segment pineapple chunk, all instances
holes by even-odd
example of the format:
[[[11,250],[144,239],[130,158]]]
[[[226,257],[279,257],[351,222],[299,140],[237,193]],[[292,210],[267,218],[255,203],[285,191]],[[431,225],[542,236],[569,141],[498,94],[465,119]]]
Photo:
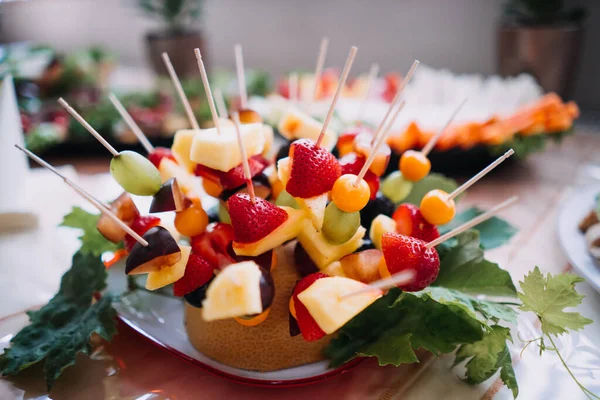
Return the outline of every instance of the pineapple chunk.
[[[286,206],[282,207],[288,214],[288,217],[286,221],[272,232],[261,240],[251,243],[245,243],[233,242],[233,249],[237,256],[257,256],[277,247],[288,241],[297,237],[302,227],[302,221],[304,220],[305,214],[302,210],[297,210]]]
[[[183,167],[172,160],[167,158],[163,158],[160,163],[159,170],[162,182],[165,182],[172,178],[176,178],[180,188],[185,195],[192,196],[200,198],[200,193],[203,193],[201,182],[199,178],[191,174]]]
[[[175,133],[171,149],[175,158],[180,165],[185,167],[189,173],[193,173],[196,165],[197,164],[190,159],[190,152],[194,136],[196,132],[195,130],[180,130]]]
[[[278,125],[278,129],[281,134],[290,141],[302,138],[310,139],[316,141],[320,134],[323,124],[304,113],[290,107],[282,117]],[[321,146],[331,151],[337,142],[337,134],[329,128],[325,133]]]
[[[372,222],[371,227],[369,232],[369,236],[375,248],[381,250],[381,240],[384,233],[392,232],[396,232],[396,221],[386,215],[380,214]]]
[[[277,174],[279,179],[282,183],[284,187],[287,186],[287,183],[289,180],[291,172],[291,164],[289,156],[281,159],[277,162]]]
[[[295,198],[300,207],[304,210],[308,218],[312,221],[313,225],[317,231],[320,231],[323,225],[325,209],[327,205],[328,197],[328,193],[324,193],[324,194],[310,198],[305,199],[299,198]]]
[[[298,240],[315,264],[321,269],[323,269],[333,262],[339,260],[346,255],[356,251],[362,244],[362,240],[366,232],[365,228],[361,226],[350,240],[345,243],[339,245],[335,245],[328,242],[322,234],[316,230],[310,220],[305,220],[298,236]]]
[[[163,287],[175,282],[183,277],[190,254],[191,250],[191,246],[180,246],[181,252],[181,258],[178,262],[171,266],[162,266],[159,270],[148,273],[146,284],[146,289],[151,290],[155,290]]]
[[[317,280],[306,289],[298,295],[298,299],[305,305],[308,311],[318,325],[326,334],[330,334],[336,331],[382,296],[382,291],[378,289],[373,289],[363,293],[344,298],[342,296],[370,287],[363,283],[348,278],[340,277],[329,277]]]
[[[210,168],[226,172],[242,163],[242,158],[238,142],[235,128],[225,127],[221,127],[220,134],[213,128],[197,131],[193,139],[190,154],[191,161],[198,163]],[[241,125],[241,136],[248,157],[261,154],[265,146],[265,140],[263,124],[259,123]]]
[[[268,125],[269,124],[264,124],[263,127],[263,132],[265,140],[264,148],[263,149],[262,153],[263,157],[268,158],[269,158],[271,149],[272,149],[273,144],[274,140],[274,132],[272,126]]]
[[[210,321],[259,314],[263,312],[260,280],[261,282],[262,273],[259,266],[254,261],[247,261],[230,265],[217,274],[212,282],[209,286],[206,292],[206,297],[202,304],[203,312],[203,320]]]

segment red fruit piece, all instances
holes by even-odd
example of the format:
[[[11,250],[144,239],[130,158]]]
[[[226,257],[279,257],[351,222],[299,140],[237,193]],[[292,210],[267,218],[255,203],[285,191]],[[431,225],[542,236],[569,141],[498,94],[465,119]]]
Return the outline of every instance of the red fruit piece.
[[[317,146],[310,139],[301,139],[292,143],[289,154],[291,159],[291,167],[290,178],[285,188],[293,197],[308,198],[320,195],[331,190],[336,180],[340,177],[341,173],[340,165],[335,157],[327,150]]]
[[[251,200],[249,195],[245,193],[237,193],[228,199],[228,208],[232,224],[234,235],[234,241],[241,243],[252,243],[264,238],[287,220],[288,215],[284,210],[273,204],[256,196],[254,204]]]
[[[222,187],[226,190],[238,188],[246,183],[244,176],[243,165],[241,164],[226,172],[220,171],[198,164],[195,170],[195,175],[220,183]],[[253,177],[259,174],[268,166],[269,162],[260,155],[256,155],[248,159],[251,175]]]
[[[396,223],[396,232],[406,236],[411,236],[424,241],[427,242],[433,241],[439,237],[439,232],[436,226],[426,221],[418,207],[412,204],[406,203],[399,206],[392,216]]]
[[[321,329],[302,302],[298,299],[298,295],[312,285],[316,280],[328,277],[326,274],[318,272],[309,275],[297,282],[294,288],[293,293],[294,308],[295,310],[297,322],[303,337],[307,341],[315,341],[325,336],[325,332]]]
[[[189,257],[185,271],[184,276],[175,282],[173,288],[173,292],[175,296],[181,297],[193,291],[207,283],[214,275],[214,267],[197,254],[192,253]]]
[[[339,163],[342,175],[347,174],[351,174],[358,175],[366,162],[366,158],[353,152],[347,154],[339,159]],[[369,186],[370,190],[370,199],[375,200],[380,184],[380,178],[370,170],[368,170],[363,178]]]
[[[215,269],[221,269],[236,262],[235,259],[228,254],[228,248],[231,244],[233,240],[233,229],[231,225],[222,223],[213,223],[208,225],[206,231],[201,234],[191,238],[191,242],[192,252],[199,255],[204,259]]]
[[[167,158],[173,160],[171,161],[177,162],[171,150],[171,149],[163,147],[156,147],[154,151],[148,155],[148,159],[154,164],[156,168],[159,168],[161,162],[163,158]]]
[[[415,238],[395,233],[385,233],[382,237],[382,249],[387,269],[391,275],[398,273],[405,270],[413,270],[417,274],[412,282],[403,286],[399,286],[403,291],[413,292],[422,290],[434,282],[439,273],[440,263],[439,257],[435,248],[426,248],[426,242]]]
[[[141,236],[145,233],[150,229],[160,224],[160,218],[154,216],[148,215],[146,216],[140,216],[134,219],[130,227],[136,233]],[[130,252],[137,241],[133,237],[127,234],[124,239],[124,244],[126,249]]]

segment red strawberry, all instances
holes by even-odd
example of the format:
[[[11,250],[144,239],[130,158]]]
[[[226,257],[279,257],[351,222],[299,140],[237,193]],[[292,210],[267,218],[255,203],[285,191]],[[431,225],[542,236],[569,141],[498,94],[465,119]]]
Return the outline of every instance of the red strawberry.
[[[191,253],[187,262],[184,276],[175,282],[173,288],[173,292],[175,296],[181,297],[193,291],[207,283],[214,276],[214,267],[197,254]]]
[[[220,183],[225,190],[234,189],[244,185],[246,181],[244,176],[243,165],[241,164],[226,172],[220,171],[198,164],[195,170],[195,175],[203,177]],[[251,175],[253,177],[259,174],[268,166],[269,162],[260,155],[256,155],[248,159]]]
[[[231,225],[222,223],[212,223],[207,227],[206,231],[199,235],[191,238],[192,251],[204,258],[214,268],[218,268],[222,269],[226,266],[236,262],[235,259],[228,254],[228,248],[233,240],[233,230]]]
[[[358,175],[360,172],[366,161],[366,158],[357,154],[358,153],[351,152],[340,158],[339,162],[341,169],[341,174],[351,174]],[[364,179],[370,187],[370,199],[373,200],[375,199],[380,185],[380,181],[379,177],[370,170],[365,173]]]
[[[228,208],[232,223],[234,234],[234,241],[241,243],[252,243],[264,238],[287,220],[288,215],[284,210],[269,202],[256,196],[254,204],[247,193],[237,193],[229,198],[228,203]]]
[[[161,220],[157,217],[149,215],[145,216],[140,216],[134,219],[130,227],[136,233],[141,236],[145,233],[151,228],[159,225]],[[133,237],[128,234],[125,235],[124,242],[125,247],[129,252],[137,242]]]
[[[426,242],[412,237],[406,236],[396,233],[384,233],[382,237],[382,249],[388,272],[392,275],[405,270],[412,270],[416,272],[415,279],[410,283],[399,287],[405,291],[412,292],[422,290],[434,282],[439,273],[440,263],[439,257],[435,248],[426,248]]]
[[[154,151],[148,155],[148,159],[158,168],[160,167],[160,164],[163,158],[167,158],[172,160],[172,161],[176,162],[176,160],[171,150],[171,149],[163,147],[156,147]]]
[[[429,242],[435,240],[440,236],[437,227],[426,221],[418,207],[412,204],[406,203],[399,206],[392,216],[392,217],[396,222],[396,232],[407,236],[411,236],[424,241]]]
[[[303,337],[307,341],[315,341],[325,336],[325,332],[321,329],[302,302],[298,299],[298,295],[305,290],[317,280],[319,279],[329,277],[326,274],[318,272],[309,275],[297,282],[294,288],[293,293],[294,308],[295,310],[297,322]]]
[[[315,143],[308,139],[301,139],[292,143],[289,154],[291,159],[291,167],[290,178],[285,188],[293,197],[308,198],[320,195],[331,190],[336,180],[340,177],[341,173],[340,167],[336,158],[327,150],[320,147],[317,147]]]

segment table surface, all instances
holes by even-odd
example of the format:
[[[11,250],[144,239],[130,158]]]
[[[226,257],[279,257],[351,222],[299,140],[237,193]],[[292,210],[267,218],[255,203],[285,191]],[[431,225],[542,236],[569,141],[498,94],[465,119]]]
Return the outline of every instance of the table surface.
[[[396,368],[391,367],[379,368],[373,360],[367,360],[350,372],[316,385],[290,389],[271,389],[244,386],[215,377],[151,345],[124,326],[120,326],[118,337],[110,344],[101,343],[91,359],[80,357],[76,368],[69,368],[58,382],[51,398],[63,399],[82,398],[80,393],[86,393],[85,399],[150,399],[223,398],[299,399],[311,396],[318,398],[403,399],[439,398],[474,399],[511,398],[508,392],[495,377],[483,385],[472,387],[460,382],[447,367],[451,360],[444,358],[435,361]],[[510,271],[516,283],[528,271],[537,265],[544,271],[556,273],[572,270],[560,249],[555,228],[558,205],[573,185],[582,166],[589,163],[600,164],[600,135],[581,128],[573,137],[568,138],[560,145],[551,145],[545,152],[533,155],[526,160],[495,171],[470,189],[460,208],[474,205],[487,208],[513,195],[519,196],[519,203],[500,214],[520,230],[507,246],[487,252],[487,257]],[[33,368],[20,376],[0,381],[0,398],[35,398],[44,392],[41,368]],[[600,322],[600,296],[585,283],[578,288],[586,295],[583,308],[588,316]],[[541,389],[523,377],[531,377],[527,371],[521,371],[520,364],[526,364],[516,358],[517,375],[521,386],[521,398],[540,398]],[[24,313],[18,313],[0,319],[0,339],[27,322]],[[85,174],[106,172],[106,163],[89,160],[81,160],[74,163],[82,177],[82,184],[87,182]],[[600,335],[600,324],[596,322],[584,331],[590,338]],[[572,388],[566,374],[562,373],[560,385]],[[555,394],[542,398],[556,398]]]

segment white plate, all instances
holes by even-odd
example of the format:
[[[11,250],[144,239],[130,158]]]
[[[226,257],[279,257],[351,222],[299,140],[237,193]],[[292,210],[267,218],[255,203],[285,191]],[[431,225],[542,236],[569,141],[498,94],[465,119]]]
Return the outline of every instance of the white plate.
[[[114,304],[120,319],[137,332],[158,346],[187,361],[222,377],[242,383],[261,386],[296,386],[319,382],[344,372],[358,364],[362,360],[356,359],[336,369],[328,368],[328,361],[317,362],[297,367],[271,372],[261,372],[245,370],[228,366],[206,356],[194,348],[190,342],[184,327],[184,307],[183,300],[173,297],[151,293],[144,291],[137,291],[122,298],[122,301]],[[124,293],[126,289],[126,278],[122,262],[109,269],[107,290],[112,293]]]
[[[593,258],[589,252],[585,240],[584,235],[579,231],[578,226],[579,222],[594,208],[596,196],[600,193],[600,183],[577,188],[573,190],[563,202],[560,207],[557,226],[558,230],[559,241],[564,252],[573,267],[581,276],[585,278],[590,285],[594,287],[596,291],[600,292],[600,263]]]

